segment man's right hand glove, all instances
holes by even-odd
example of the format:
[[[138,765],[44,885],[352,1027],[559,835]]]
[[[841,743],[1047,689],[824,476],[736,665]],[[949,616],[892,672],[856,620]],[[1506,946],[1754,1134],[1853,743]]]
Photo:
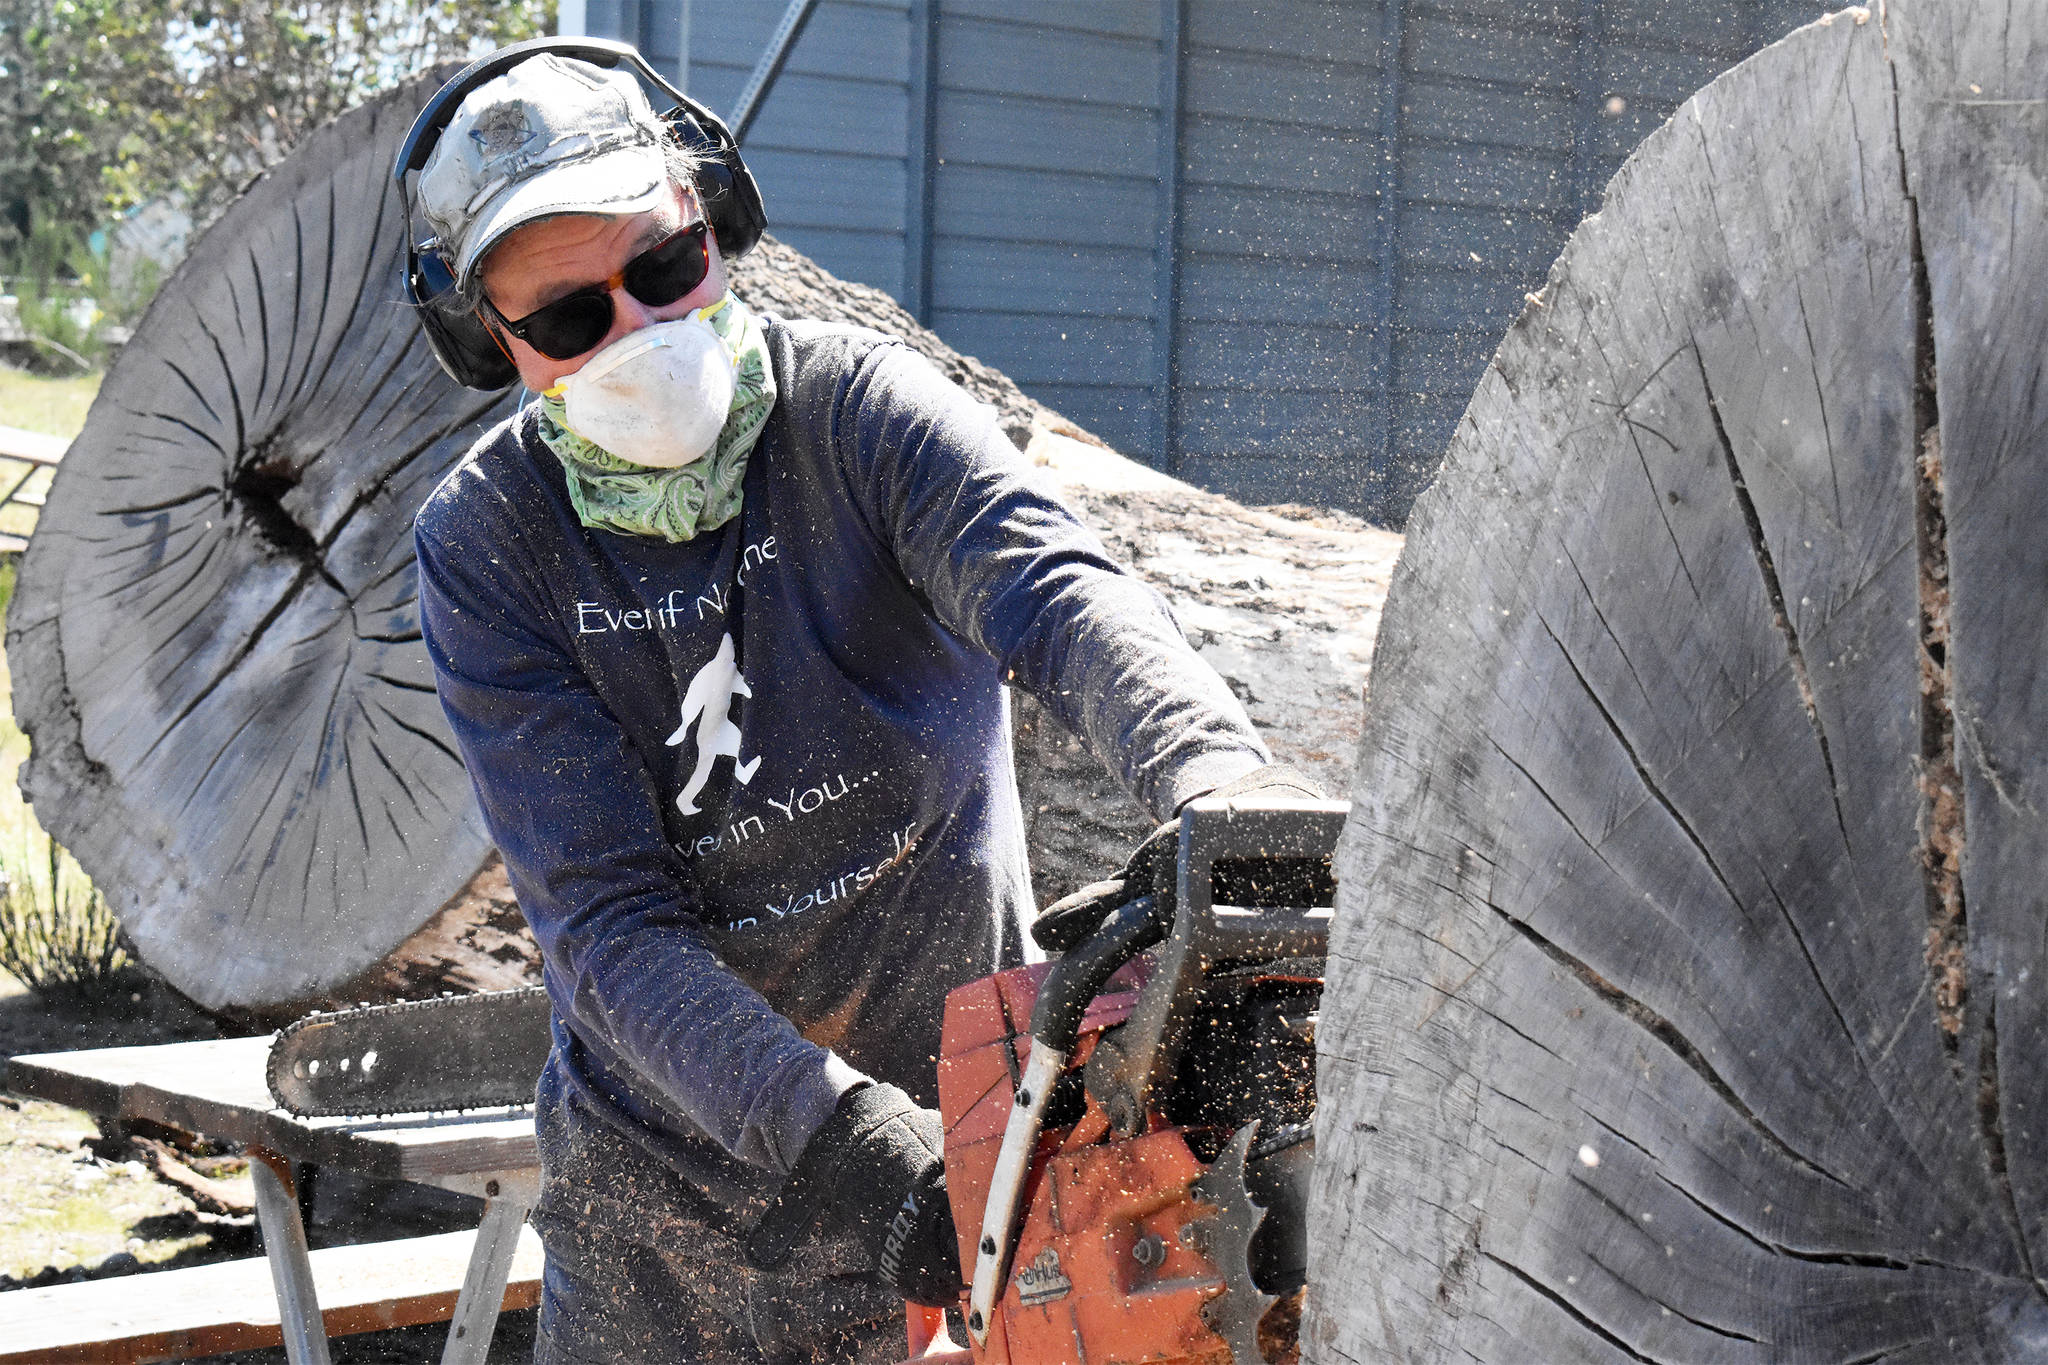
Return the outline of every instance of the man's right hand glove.
[[[935,1307],[953,1306],[963,1288],[958,1241],[945,1183],[942,1122],[937,1111],[922,1108],[897,1086],[874,1082],[848,1092],[805,1147],[793,1172],[744,1241],[748,1261],[759,1269],[778,1265],[823,1214],[858,1240],[875,1263],[875,1279],[912,1302]]]

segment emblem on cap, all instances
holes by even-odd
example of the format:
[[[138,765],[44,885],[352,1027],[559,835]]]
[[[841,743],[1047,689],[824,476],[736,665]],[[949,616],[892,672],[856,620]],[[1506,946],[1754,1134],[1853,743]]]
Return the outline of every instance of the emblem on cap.
[[[524,102],[509,100],[485,111],[469,131],[469,137],[477,143],[484,157],[494,158],[518,152],[534,139],[536,132],[528,123]]]

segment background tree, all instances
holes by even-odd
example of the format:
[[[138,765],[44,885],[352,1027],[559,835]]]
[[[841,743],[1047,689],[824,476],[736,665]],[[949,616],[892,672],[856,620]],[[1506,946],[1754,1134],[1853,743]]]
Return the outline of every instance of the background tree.
[[[305,0],[280,4],[245,0],[199,5],[161,0],[0,0],[0,258],[11,258],[38,223],[83,236],[153,196],[181,194],[198,227],[211,220],[249,178],[282,158],[305,132],[420,69],[553,29],[554,0]]]
[[[0,259],[13,259],[37,225],[78,239],[176,180],[174,147],[189,143],[186,84],[172,56],[168,5],[155,0],[0,0]]]

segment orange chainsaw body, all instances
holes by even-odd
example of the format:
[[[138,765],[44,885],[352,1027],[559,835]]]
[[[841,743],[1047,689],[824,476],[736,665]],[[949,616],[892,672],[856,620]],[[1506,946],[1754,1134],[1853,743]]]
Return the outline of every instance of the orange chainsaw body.
[[[1227,1288],[1223,1274],[1197,1250],[1202,1238],[1187,1228],[1215,1211],[1192,1196],[1189,1187],[1204,1170],[1178,1129],[1154,1124],[1130,1140],[1110,1140],[1108,1120],[1092,1096],[1077,1122],[1043,1131],[1031,1165],[1011,1276],[983,1346],[970,1348],[975,1365],[1097,1365],[1181,1362],[1228,1365],[1230,1347],[1204,1320],[1201,1307]],[[938,1075],[947,1182],[964,1266],[971,1266],[1012,1097],[1033,1042],[1026,1029],[1047,965],[1013,969],[959,988],[948,997]],[[1085,1013],[1069,1072],[1085,1065],[1102,1031],[1128,1019],[1149,962],[1141,957],[1116,974]]]

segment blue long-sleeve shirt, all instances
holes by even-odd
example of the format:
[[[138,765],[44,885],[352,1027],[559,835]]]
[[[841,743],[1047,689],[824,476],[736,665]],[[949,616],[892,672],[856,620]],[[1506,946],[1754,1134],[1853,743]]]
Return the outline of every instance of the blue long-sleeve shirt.
[[[752,1197],[786,1171],[847,1088],[870,1074],[931,1100],[943,998],[952,987],[1023,960],[1031,902],[1002,685],[1009,680],[1039,696],[1159,816],[1268,758],[1236,699],[1187,646],[1162,598],[1119,567],[1029,470],[987,413],[907,347],[870,332],[764,319],[779,397],[747,470],[741,516],[684,544],[583,528],[530,409],[488,434],[424,505],[416,522],[423,625],[447,715],[518,898],[539,942],[557,1023],[553,1068],[608,1119],[724,1203]]]

